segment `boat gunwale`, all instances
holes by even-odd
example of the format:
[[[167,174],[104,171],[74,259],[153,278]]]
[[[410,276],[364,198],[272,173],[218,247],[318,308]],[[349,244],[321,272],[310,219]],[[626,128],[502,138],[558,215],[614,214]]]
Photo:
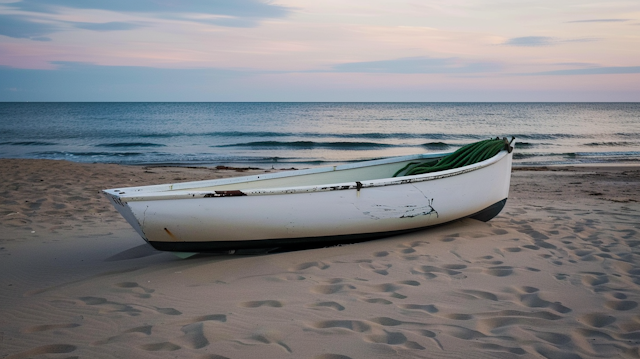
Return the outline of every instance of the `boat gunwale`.
[[[133,187],[119,189],[103,190],[104,193],[122,202],[130,202],[183,199],[269,195],[275,195],[322,192],[340,190],[359,190],[365,188],[389,186],[428,181],[457,176],[487,167],[499,161],[510,153],[506,150],[502,150],[493,157],[481,162],[458,168],[437,172],[408,176],[392,177],[370,180],[290,187],[262,188],[235,190],[226,190],[188,191],[198,187],[212,187],[211,182],[215,185],[224,185],[279,178],[360,168],[399,162],[446,156],[447,152],[421,154],[368,161],[355,164],[347,164],[338,166],[317,168],[297,171],[290,173],[280,173],[239,177],[228,179],[199,181],[174,184]],[[155,186],[159,191],[143,191],[153,189]],[[133,193],[128,193],[124,191],[133,191]],[[183,189],[178,187],[187,187]]]

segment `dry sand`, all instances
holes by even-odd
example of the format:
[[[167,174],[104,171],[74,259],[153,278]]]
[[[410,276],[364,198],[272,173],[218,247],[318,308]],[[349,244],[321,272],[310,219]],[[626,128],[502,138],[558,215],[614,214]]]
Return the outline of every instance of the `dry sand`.
[[[124,358],[305,358],[324,359],[401,357],[406,358],[640,358],[640,166],[527,168],[514,170],[509,201],[501,214],[487,224],[469,219],[417,233],[346,246],[258,256],[199,256],[184,260],[148,247],[98,192],[102,188],[192,180],[243,174],[230,170],[131,167],[54,161],[0,159],[0,358]]]

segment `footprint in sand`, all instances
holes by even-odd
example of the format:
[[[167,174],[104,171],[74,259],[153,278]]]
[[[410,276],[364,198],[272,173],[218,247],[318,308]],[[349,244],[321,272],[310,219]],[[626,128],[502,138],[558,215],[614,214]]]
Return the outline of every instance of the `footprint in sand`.
[[[513,272],[513,267],[509,266],[492,266],[494,267],[490,267],[483,270],[483,273],[493,276],[500,277],[504,277],[509,276],[514,273]]]
[[[493,266],[498,266],[503,264],[505,262],[498,260],[496,260],[493,256],[487,255],[488,256],[484,256],[477,258],[477,259],[474,263]]]
[[[627,295],[623,294],[625,293],[616,292],[614,293],[610,293],[611,297],[622,300],[627,299]]]
[[[376,317],[378,318],[373,318],[369,321],[379,324],[383,326],[397,326],[402,324],[405,323],[392,318],[386,317]]]
[[[540,344],[536,344],[534,347],[535,351],[541,355],[546,358],[557,359],[583,359],[580,355],[573,353],[559,350],[552,346],[544,345]]]
[[[459,339],[468,340],[474,340],[481,339],[489,337],[481,332],[465,327],[452,325],[444,325],[444,330],[447,334]],[[428,331],[422,330],[428,332],[435,337],[435,333]]]
[[[590,314],[585,314],[578,317],[578,321],[592,327],[599,328],[607,326],[617,321],[616,317],[602,313],[588,313]]]
[[[432,340],[438,347],[440,350],[444,350],[441,344],[436,337],[436,333],[432,331],[424,329],[420,329],[422,330],[418,330],[417,333]]]
[[[624,322],[618,323],[618,325],[623,331],[628,332],[640,332],[640,315],[637,315],[627,319],[629,319],[630,320]]]
[[[530,308],[549,308],[559,313],[568,313],[572,311],[571,309],[563,305],[559,302],[551,302],[540,298],[539,293],[539,289],[534,287],[526,286],[516,288],[512,288],[515,290],[515,294],[518,295],[518,302],[523,305]]]
[[[310,305],[309,307],[315,309],[322,309],[326,308],[338,311],[342,311],[346,308],[340,304],[336,302],[330,301],[326,302],[321,302]]]
[[[427,349],[416,342],[408,340],[406,336],[402,333],[398,332],[392,332],[384,330],[382,334],[371,334],[366,336],[365,340],[369,342],[378,344],[397,345],[401,345],[409,349],[423,350]]]
[[[573,254],[578,257],[581,261],[588,262],[597,261],[602,259],[603,258],[598,258],[599,256],[598,254],[594,255],[593,253],[595,252],[594,250],[582,249],[575,249],[577,250],[573,250]]]
[[[178,345],[168,342],[163,342],[159,343],[155,343],[142,345],[139,347],[146,351],[173,351],[181,349],[182,348]]]
[[[477,322],[477,329],[485,333],[493,333],[501,331],[508,327],[516,325],[516,326],[535,327],[542,326],[542,327],[550,325],[546,322],[553,319],[545,318],[529,315],[523,315],[521,316],[499,316],[479,319]],[[546,312],[534,312],[526,314],[536,314],[540,313],[551,314]],[[560,320],[560,317],[556,318]]]
[[[70,353],[76,350],[77,348],[76,346],[68,344],[52,344],[38,347],[31,349],[6,357],[6,359],[17,359],[35,357],[35,356],[51,354],[63,354]]]
[[[204,328],[205,321],[206,322],[214,321],[223,323],[227,321],[227,316],[223,314],[210,314],[212,315],[207,315],[196,317],[189,321],[180,329],[184,334],[183,336],[176,339],[177,343],[184,347],[195,349],[199,349],[209,345],[209,341],[205,335]]]
[[[572,336],[575,343],[587,350],[599,353],[603,358],[605,354],[608,357],[620,357],[621,353],[617,350],[610,350],[616,347],[620,347],[620,341],[610,335],[609,333],[593,329],[583,328],[577,328],[572,331]],[[617,335],[615,336],[624,341],[631,339],[632,338],[627,339],[621,338],[624,336]],[[632,357],[637,357],[637,355],[632,355]],[[639,338],[635,338],[636,341]]]
[[[209,345],[209,340],[204,336],[203,322],[195,323],[183,326],[181,330],[184,334],[182,337],[178,338],[181,344],[189,348],[194,349],[199,349],[205,347]]]
[[[470,314],[456,313],[449,313],[451,314],[446,314],[440,315],[443,317],[447,319],[464,321],[465,320],[470,320],[474,318],[474,316]]]
[[[631,264],[626,262],[615,262],[614,267],[617,271],[622,273],[622,274],[630,277],[631,281],[635,284],[640,285],[640,267]],[[629,256],[628,260],[630,261],[634,261],[633,257]],[[621,259],[623,256],[621,253],[620,255]],[[627,254],[630,255],[632,253]]]
[[[523,229],[518,229],[518,232],[525,234],[531,237],[533,240],[538,241],[549,239],[549,237],[538,231],[531,229],[531,225],[527,225],[523,226]]]
[[[557,345],[563,345],[571,342],[571,337],[567,335],[559,333],[542,331],[537,331],[530,329],[528,330],[533,333],[536,337],[546,342]]]
[[[116,291],[124,290],[129,292],[133,295],[140,298],[147,299],[151,297],[151,293],[155,291],[154,289],[148,289],[139,285],[138,283],[134,282],[121,282],[115,284],[114,287],[117,288]]]
[[[386,283],[374,285],[371,286],[372,289],[377,292],[394,292],[399,289],[400,289],[404,286],[419,286],[420,282],[409,280],[405,280],[407,281],[401,281],[393,283]]]
[[[328,264],[322,262],[316,261],[312,261],[314,262],[307,262],[296,265],[290,268],[289,271],[300,271],[305,270],[311,268],[315,268],[320,270],[324,270],[330,267]]]
[[[127,304],[109,301],[105,298],[99,297],[94,297],[89,296],[77,298],[80,300],[86,305],[99,307],[99,312],[104,313],[110,313],[114,312],[119,313],[123,313],[127,314],[131,316],[135,316],[140,315],[141,311]]]
[[[62,324],[38,325],[27,328],[22,331],[24,333],[31,333],[40,332],[58,329],[62,329],[75,328],[80,326],[80,324],[72,323],[64,323]]]
[[[278,308],[283,306],[283,303],[279,301],[273,300],[264,300],[260,301],[251,301],[240,303],[239,306],[247,308],[256,308],[264,306]]]
[[[517,347],[509,347],[491,343],[472,343],[473,346],[481,349],[488,352],[503,352],[518,355],[522,355],[527,353],[524,349]]]
[[[192,320],[192,323],[211,321],[226,322],[227,320],[227,316],[223,314],[213,314],[209,315],[206,315],[197,317]]]
[[[253,334],[249,338],[249,345],[260,344],[274,345],[278,346],[290,354],[292,353],[291,348],[281,340],[282,335],[280,332],[272,330],[261,330]]]
[[[538,319],[552,321],[558,320],[564,318],[561,316],[550,312],[544,311],[540,311],[526,312],[514,310],[500,310],[502,311],[489,312],[477,313],[476,316],[481,317],[510,317],[523,318]]]
[[[405,304],[397,306],[402,309],[413,310],[425,312],[431,314],[437,313],[439,311],[435,305],[427,304],[429,305],[417,304]]]
[[[318,329],[347,330],[360,333],[368,332],[371,330],[371,326],[363,321],[353,320],[327,320],[323,321],[320,321],[312,324],[312,326]]]
[[[383,275],[385,276],[389,274],[388,269],[392,267],[392,264],[384,264],[372,262],[373,263],[361,263],[360,262],[359,267],[373,272],[377,274]]]
[[[274,276],[275,280],[280,281],[299,281],[306,280],[306,277],[297,274],[289,273],[290,274],[285,274]]]
[[[404,334],[397,332],[390,332],[384,331],[384,334],[373,334],[366,336],[367,340],[373,343],[380,343],[384,344],[397,345],[405,343],[408,340]]]
[[[154,307],[159,313],[167,315],[180,315],[183,313],[173,308],[166,308]]]
[[[92,345],[102,345],[120,341],[126,341],[141,335],[147,336],[151,334],[153,326],[149,325],[145,325],[147,326],[142,326],[129,329],[122,332],[121,334],[107,338],[107,339],[94,342]]]
[[[602,339],[609,340],[613,341],[614,339],[612,336],[605,332],[597,330],[584,328],[575,328],[574,333],[578,335],[576,336],[581,336],[587,338],[597,338]]]
[[[501,310],[503,311],[476,313],[473,315],[478,318],[476,324],[478,331],[484,334],[502,332],[506,328],[515,325],[528,328],[537,327],[547,327],[551,325],[550,321],[562,319],[563,317],[550,312],[544,311],[527,312],[512,310]]]
[[[366,299],[363,299],[364,302],[374,304],[380,304],[387,305],[392,304],[394,303],[390,301],[383,298],[370,298]]]
[[[607,275],[603,273],[594,273],[592,274],[587,274],[583,276],[582,276],[581,280],[584,285],[592,287],[608,283],[609,279]]]
[[[612,300],[605,302],[604,306],[609,309],[611,309],[617,311],[626,311],[634,309],[638,307],[638,303],[636,301],[624,300]]]
[[[565,280],[571,276],[568,274],[561,273],[557,273],[553,276],[558,280]]]
[[[487,256],[482,256],[477,258],[478,260],[485,261],[493,259],[494,257],[490,255],[485,255]]]
[[[311,288],[311,292],[318,294],[336,294],[336,293],[348,291],[356,289],[356,287],[352,285],[348,284],[339,283],[337,284],[325,284],[317,285]]]
[[[452,264],[450,265],[444,265],[441,267],[429,266],[425,265],[413,267],[410,274],[416,274],[421,275],[427,279],[432,279],[438,277],[438,274],[443,274],[447,275],[452,278],[459,279],[463,279],[467,277],[459,270],[468,268],[466,265],[458,264]]]
[[[371,285],[372,290],[379,293],[390,293],[391,298],[404,299],[408,297],[397,292],[398,290],[404,288],[402,287],[408,286],[415,287],[420,285],[420,282],[411,280],[406,280],[404,281],[400,281],[393,283],[384,283],[375,285]],[[372,303],[371,299],[367,300],[367,302]],[[388,304],[387,302],[382,304]]]
[[[477,290],[463,290],[459,292],[454,292],[455,295],[464,298],[473,300],[477,299],[481,299],[493,301],[498,301],[498,298],[494,293]]]

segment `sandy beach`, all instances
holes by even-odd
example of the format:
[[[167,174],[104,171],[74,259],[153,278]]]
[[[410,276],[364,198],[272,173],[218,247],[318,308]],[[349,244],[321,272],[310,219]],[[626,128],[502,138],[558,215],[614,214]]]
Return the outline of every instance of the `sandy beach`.
[[[415,233],[351,245],[266,255],[200,255],[184,260],[149,247],[98,191],[107,188],[197,180],[258,173],[266,170],[249,170],[81,164],[63,161],[0,159],[0,358],[158,358],[308,358],[312,359],[403,358],[640,358],[640,165],[515,168],[513,172],[509,201],[500,215],[487,223],[467,219]]]

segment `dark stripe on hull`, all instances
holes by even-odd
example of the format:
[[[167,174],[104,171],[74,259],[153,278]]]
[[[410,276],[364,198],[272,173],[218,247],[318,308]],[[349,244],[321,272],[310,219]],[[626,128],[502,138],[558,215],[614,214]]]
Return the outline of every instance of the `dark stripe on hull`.
[[[286,250],[292,250],[307,249],[337,245],[355,243],[382,238],[418,231],[432,226],[411,229],[373,233],[355,234],[334,236],[293,238],[238,241],[185,242],[149,242],[155,249],[163,251],[184,252],[195,252],[199,253],[212,252],[220,252],[232,250],[253,250],[260,249],[264,252],[270,252]],[[467,217],[486,222],[498,215],[505,205],[507,200],[506,198],[474,214]]]

